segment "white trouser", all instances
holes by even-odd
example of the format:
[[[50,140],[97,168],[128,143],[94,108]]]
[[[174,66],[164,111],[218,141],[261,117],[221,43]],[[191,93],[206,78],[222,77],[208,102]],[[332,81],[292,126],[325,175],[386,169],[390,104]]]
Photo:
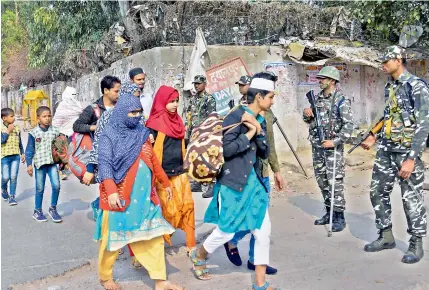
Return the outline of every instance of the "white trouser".
[[[254,257],[254,265],[269,265],[270,234],[271,236],[271,224],[268,212],[267,210],[263,221],[260,229],[256,229],[250,232],[254,235],[255,240]],[[233,237],[235,233],[226,233],[220,230],[218,225],[202,244],[204,248],[210,255],[219,247],[230,241]]]

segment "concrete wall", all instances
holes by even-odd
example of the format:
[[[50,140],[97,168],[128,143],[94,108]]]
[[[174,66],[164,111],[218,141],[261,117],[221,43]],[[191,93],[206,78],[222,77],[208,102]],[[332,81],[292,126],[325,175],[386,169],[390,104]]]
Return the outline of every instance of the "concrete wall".
[[[301,114],[303,108],[309,106],[304,94],[311,89],[319,90],[317,84],[307,82],[309,76],[312,72],[307,71],[309,67],[284,60],[282,47],[273,46],[269,48],[265,46],[208,46],[212,66],[238,56],[242,57],[251,73],[256,73],[265,69],[272,70],[280,77],[277,86],[279,93],[275,100],[273,110],[278,118],[281,125],[295,148],[303,148],[309,146],[307,139],[308,131],[306,124],[302,123]],[[147,74],[147,80],[144,93],[150,103],[153,94],[159,86],[163,84],[172,86],[184,77],[193,47],[161,47],[141,52],[114,63],[110,68],[99,73],[95,73],[67,83],[63,82],[57,82],[50,85],[40,86],[35,89],[42,89],[51,97],[51,104],[54,104],[61,99],[61,93],[67,85],[74,85],[78,90],[78,99],[88,104],[100,96],[99,82],[102,77],[109,74],[117,76],[123,81],[128,81],[128,71],[134,67],[143,67]],[[353,64],[336,64],[344,67],[342,74],[341,90],[352,102],[354,118],[357,125],[370,123],[381,108],[383,102],[383,89],[387,78],[382,72],[374,68]],[[19,114],[23,94],[15,91],[6,93],[2,92],[2,107],[12,105]],[[429,60],[409,62],[408,68],[411,72],[427,79],[429,75]],[[279,152],[290,151],[279,131],[275,129],[277,147]],[[182,59],[186,60],[184,65]]]

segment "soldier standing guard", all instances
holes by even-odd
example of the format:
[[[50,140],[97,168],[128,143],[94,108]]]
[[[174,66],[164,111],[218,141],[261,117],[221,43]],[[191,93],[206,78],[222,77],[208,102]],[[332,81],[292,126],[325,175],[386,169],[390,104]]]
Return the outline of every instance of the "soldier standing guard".
[[[384,94],[387,101],[384,110],[384,115],[380,121],[383,125],[379,133],[369,135],[361,145],[366,151],[378,140],[378,145],[376,157],[373,169],[370,196],[376,217],[375,222],[379,232],[379,238],[371,243],[366,245],[364,249],[367,252],[374,252],[395,247],[395,241],[392,232],[392,222],[391,217],[392,213],[390,197],[396,179],[398,178],[401,189],[403,205],[408,225],[408,232],[411,236],[408,249],[402,259],[403,263],[418,263],[423,256],[422,237],[426,236],[427,228],[427,213],[424,205],[422,188],[424,180],[424,166],[421,157],[429,131],[429,90],[425,82],[407,71],[405,67],[406,62],[403,49],[397,46],[392,46],[387,48],[381,59],[383,71],[391,76],[385,87]]]
[[[216,102],[214,97],[206,92],[205,87],[206,89],[207,82],[206,77],[202,75],[196,75],[193,82],[197,95],[191,98],[190,103],[186,109],[186,122],[185,126],[187,127],[188,135],[189,137],[192,131],[192,130],[207,118],[209,114],[216,111]]]
[[[353,120],[351,108],[351,101],[335,88],[340,79],[339,71],[334,67],[328,66],[321,69],[317,76],[322,91],[315,97],[315,106],[318,108],[308,108],[304,109],[303,116],[304,121],[309,124],[309,139],[312,145],[313,164],[314,168],[315,176],[323,197],[326,210],[326,214],[321,218],[315,221],[314,225],[324,225],[330,223],[331,191],[333,176],[334,154],[336,146],[336,155],[335,190],[334,192],[332,230],[334,232],[342,231],[346,225],[344,214],[345,207],[344,188],[343,184],[344,180],[344,143],[350,139],[353,129]],[[317,127],[314,112],[318,112],[321,122],[321,126],[326,140],[321,140],[317,133]]]
[[[207,82],[206,77],[202,75],[196,75],[193,82],[197,95],[192,97],[189,104],[186,109],[186,117],[185,126],[187,134],[187,137],[189,140],[193,129],[205,120],[206,120],[209,114],[216,111],[216,102],[214,97],[206,92],[205,87],[206,89]],[[201,184],[192,181],[191,187],[193,192],[202,191]],[[213,187],[211,184],[205,192],[204,191],[203,197],[213,197]]]

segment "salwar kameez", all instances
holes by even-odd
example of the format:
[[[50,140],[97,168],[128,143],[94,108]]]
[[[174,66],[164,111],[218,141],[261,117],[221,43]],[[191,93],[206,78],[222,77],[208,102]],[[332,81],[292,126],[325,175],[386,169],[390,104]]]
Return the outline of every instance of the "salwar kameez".
[[[174,228],[183,230],[186,235],[186,246],[188,251],[196,247],[195,228],[195,223],[194,202],[189,179],[186,173],[174,176],[169,176],[169,180],[172,186],[173,195],[169,201],[167,193],[160,182],[155,182],[162,209],[163,216]],[[162,132],[158,132],[154,146],[154,151],[160,163],[162,164],[164,156],[163,148],[164,142],[167,136]],[[185,151],[184,140],[177,144],[181,146],[176,150],[181,150],[183,160]],[[171,246],[171,235],[165,235],[164,237],[166,242]]]
[[[151,279],[166,280],[166,269],[164,255],[164,241],[163,237],[157,237],[150,240],[145,240],[128,244],[128,245],[133,251],[136,258],[148,272],[151,278]],[[105,214],[102,219],[102,233],[99,251],[99,257],[98,266],[99,277],[103,282],[113,278],[113,268],[120,250],[112,251],[108,251],[107,248],[109,231],[108,226],[108,214]]]
[[[192,197],[192,193],[189,180],[186,174],[182,174],[178,176],[168,177],[172,185],[173,194],[171,200],[168,200],[166,191],[159,182],[156,183],[156,187],[160,200],[163,216],[174,228],[183,230],[186,235],[186,246],[189,251],[196,246],[195,229],[195,223],[194,202]],[[171,245],[171,235],[165,235],[164,237],[166,242]]]
[[[162,216],[161,207],[153,203],[150,197],[152,189],[152,172],[142,159],[140,160],[135,180],[130,197],[130,204],[124,212],[103,210],[97,220],[97,224],[94,238],[97,242],[101,240],[99,252],[99,273],[100,279],[105,280],[113,279],[113,267],[120,248],[126,245],[130,246],[136,258],[147,270],[151,278],[165,280],[166,278],[166,271],[164,253],[164,244],[162,236],[171,234],[175,231]]]
[[[239,192],[219,183],[215,184],[215,194],[205,214],[204,222],[217,224],[215,230],[208,236],[203,245],[205,249],[208,253],[213,253],[217,248],[230,241],[236,232],[250,230],[255,237],[255,252],[254,265],[265,265],[269,264],[269,252],[270,244],[271,224],[268,212],[268,196],[265,188],[258,178],[254,169],[252,169],[247,183],[242,192]]]

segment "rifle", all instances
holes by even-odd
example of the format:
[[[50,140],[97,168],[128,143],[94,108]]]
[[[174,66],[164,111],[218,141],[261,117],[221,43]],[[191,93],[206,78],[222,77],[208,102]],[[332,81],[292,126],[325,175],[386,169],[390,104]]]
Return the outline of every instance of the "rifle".
[[[315,97],[314,92],[315,91],[311,90],[306,94],[306,96],[310,104],[313,111],[313,114],[316,122],[316,126],[317,134],[319,138],[320,142],[326,140],[323,128],[318,110],[316,105],[316,101]]]
[[[366,138],[371,134],[375,134],[381,130],[384,124],[384,120],[381,120],[373,126],[370,126],[364,134],[362,134],[362,136],[358,143],[354,145],[351,149],[349,149],[347,153],[350,154],[358,147],[359,147]]]
[[[374,122],[369,126],[367,130],[362,136],[362,137],[357,144],[352,147],[347,153],[349,154],[362,144],[363,141],[371,134],[375,134],[379,132],[383,127],[384,123],[384,119],[381,118],[384,116],[384,110],[389,104],[394,97],[394,96],[396,92],[399,88],[401,86],[398,86],[394,91],[390,91],[389,96],[385,102],[382,108],[383,110],[379,112],[374,120]]]

